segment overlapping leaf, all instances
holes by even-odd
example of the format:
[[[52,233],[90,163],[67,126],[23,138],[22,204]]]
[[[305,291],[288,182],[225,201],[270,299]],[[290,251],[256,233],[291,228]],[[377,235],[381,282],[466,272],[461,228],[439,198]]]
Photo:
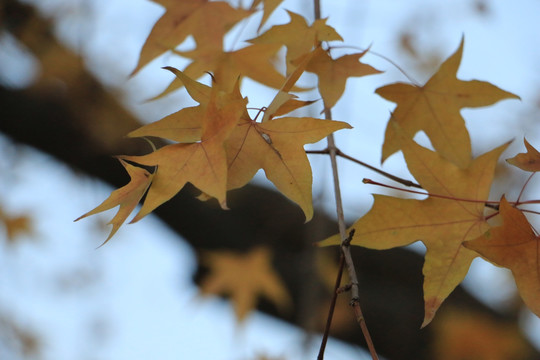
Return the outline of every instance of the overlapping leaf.
[[[257,32],[260,32],[261,29],[264,25],[270,16],[277,8],[283,1],[284,0],[255,0],[250,8],[253,9],[259,5],[261,3],[263,3],[263,15],[260,22]]]
[[[294,69],[292,62],[300,57],[305,55],[311,51],[313,47],[322,41],[343,41],[341,37],[331,26],[327,25],[325,19],[316,20],[310,27],[304,17],[289,10],[290,22],[283,25],[276,25],[256,38],[249,40],[254,44],[278,44],[280,47],[284,45],[287,49],[286,59],[287,71],[289,75]]]
[[[504,91],[489,83],[475,80],[469,81],[463,81],[456,78],[457,72],[462,58],[463,46],[463,40],[457,51],[443,63],[436,74],[423,86],[419,86],[401,83],[384,86],[376,90],[377,94],[390,101],[398,104],[391,117],[399,123],[407,135],[412,139],[418,131],[423,130],[429,138],[434,148],[446,159],[465,169],[471,161],[471,147],[469,135],[459,110],[465,107],[478,107],[491,105],[503,99],[519,97],[511,93]],[[396,134],[394,126],[387,126],[385,136],[382,153],[382,162],[400,149],[400,135]]]
[[[523,213],[509,204],[507,200],[503,197],[500,204],[500,213],[503,222],[502,226],[493,227],[479,237],[463,244],[468,248],[480,253],[482,256],[496,264],[510,269],[514,276],[518,290],[525,303],[531,311],[540,317],[540,240]]]
[[[108,224],[112,224],[113,228],[104,243],[108,242],[111,238],[118,230],[138,204],[141,199],[152,182],[153,174],[142,168],[134,166],[121,159],[119,159],[122,164],[130,176],[130,182],[126,185],[112,192],[110,196],[98,206],[94,209],[74,220],[77,221],[88,216],[96,214],[113,208],[119,206],[118,212]]]
[[[229,176],[228,185],[229,189],[239,188],[247,184],[259,169],[263,169],[268,179],[273,182],[280,192],[299,205],[303,210],[307,221],[313,217],[312,194],[312,177],[311,168],[303,147],[304,144],[317,142],[335,131],[346,128],[352,128],[347,123],[306,117],[302,118],[292,118],[286,117],[271,120],[261,123],[246,119],[242,119],[227,141],[227,155],[229,166]]]
[[[157,2],[166,7],[166,13],[157,21],[143,46],[138,63],[132,74],[137,72],[152,60],[163,53],[174,49],[184,41],[189,35],[193,36],[199,50],[210,49],[223,49],[223,37],[234,24],[251,14],[248,10],[231,7],[228,3],[221,1],[208,2],[208,0],[183,0],[174,2],[164,1]]]
[[[374,203],[372,209],[352,226],[356,231],[352,245],[356,245],[374,249],[386,249],[407,245],[419,240],[423,242],[427,249],[423,270],[424,284],[425,316],[423,326],[429,323],[444,300],[464,278],[472,261],[478,254],[462,246],[463,241],[471,240],[484,233],[489,227],[484,217],[484,202],[488,196],[497,160],[506,145],[495,149],[473,160],[467,168],[463,169],[443,158],[437,153],[422,147],[406,137],[402,136],[401,145],[409,170],[427,192],[434,195],[424,200],[403,199],[380,195],[374,195]],[[340,236],[333,236],[320,244],[325,245],[340,245]]]
[[[235,128],[240,118],[246,111],[245,107],[248,100],[242,98],[237,87],[232,93],[212,92],[208,103],[201,107],[206,109],[204,115],[200,120],[201,142],[168,145],[152,153],[142,156],[123,156],[123,158],[146,166],[157,166],[153,181],[141,210],[133,220],[134,223],[174,196],[189,182],[208,195],[217,199],[222,207],[226,209],[227,173],[227,159],[224,146],[226,140]],[[193,134],[190,128],[189,135]]]
[[[194,61],[183,70],[185,74],[195,79],[207,72],[211,72],[216,80],[216,85],[225,92],[230,90],[239,77],[247,77],[269,87],[278,88],[284,83],[285,77],[277,71],[271,61],[279,50],[280,46],[276,44],[255,44],[235,51],[225,52],[220,49],[214,50],[196,50],[184,52],[179,51],[175,51],[176,54],[192,59]],[[176,78],[157,98],[164,96],[179,88],[184,84]]]
[[[318,76],[318,89],[324,101],[325,108],[332,108],[341,97],[345,89],[346,82],[349,77],[357,77],[380,73],[379,71],[369,65],[359,62],[360,58],[365,54],[365,52],[354,54],[345,55],[336,59],[332,59],[329,54],[320,47],[315,50],[315,53],[307,66],[306,71],[314,73]]]
[[[228,295],[233,303],[236,314],[239,320],[243,320],[249,312],[255,308],[258,297],[265,297],[283,310],[290,306],[291,300],[280,278],[271,265],[271,252],[265,248],[257,248],[246,254],[240,254],[228,252],[206,253],[202,259],[204,264],[210,268],[210,273],[202,282],[200,286],[202,294]]]
[[[260,123],[250,119],[244,111],[224,142],[224,153],[228,168],[222,181],[226,181],[227,189],[233,189],[241,187],[248,183],[259,169],[263,169],[267,177],[282,193],[300,206],[304,212],[306,219],[310,220],[313,214],[312,199],[312,177],[311,168],[303,147],[305,144],[317,142],[333,132],[351,126],[343,122],[324,120],[306,117],[302,118],[288,117],[268,120]],[[180,71],[174,70],[178,77],[183,82],[190,93],[194,93],[198,96],[197,101],[201,102],[200,106],[180,111],[153,124],[148,125],[130,134],[138,136],[161,136],[175,141],[184,142],[188,139],[193,139],[201,130],[201,124],[197,125],[195,117],[197,113],[203,111],[208,95],[209,88],[191,79]],[[156,162],[166,154],[185,147],[192,148],[202,146],[198,143],[194,145],[175,144],[146,156],[143,163],[140,157],[130,157],[129,159],[145,165],[158,165],[161,172],[164,164]],[[141,212],[144,216],[149,212],[145,202]],[[217,197],[212,193],[198,186],[198,188],[212,197]],[[161,178],[157,173],[153,187]],[[171,186],[178,187],[178,179]],[[153,193],[151,187],[148,198]],[[170,163],[179,163],[177,159]],[[136,221],[142,216],[137,215]]]
[[[507,159],[507,162],[523,170],[533,172],[540,171],[540,152],[524,139],[524,143],[528,153],[521,153],[510,159]]]

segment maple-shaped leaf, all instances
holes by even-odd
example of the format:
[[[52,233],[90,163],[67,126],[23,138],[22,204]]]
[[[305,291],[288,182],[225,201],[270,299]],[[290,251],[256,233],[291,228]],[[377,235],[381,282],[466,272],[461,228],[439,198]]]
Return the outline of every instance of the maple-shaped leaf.
[[[272,267],[270,251],[266,248],[256,248],[245,254],[222,251],[204,254],[202,258],[203,263],[210,268],[210,273],[201,283],[200,287],[203,294],[228,295],[231,299],[238,319],[243,320],[249,312],[255,308],[259,296],[265,297],[284,311],[290,306],[291,300],[279,276]]]
[[[540,171],[540,152],[533,147],[525,138],[524,143],[528,153],[521,153],[512,158],[505,160],[509,163],[523,170],[533,172]]]
[[[205,73],[212,73],[215,80],[215,86],[224,91],[230,91],[239,77],[247,77],[269,87],[278,88],[283,84],[285,78],[281,73],[277,71],[271,60],[273,59],[279,50],[280,45],[274,44],[255,44],[235,51],[225,52],[220,50],[212,51],[201,50],[197,49],[192,51],[173,51],[177,54],[194,60],[182,71],[188,76],[194,79],[201,77]],[[180,79],[174,79],[164,91],[151,99],[154,100],[160,98],[180,88],[184,85]],[[300,87],[294,90],[302,90]]]
[[[209,86],[205,85],[194,80],[181,71],[171,67],[165,67],[164,69],[171,71],[176,77],[181,84],[185,85],[187,91],[192,98],[201,104],[197,106],[184,108],[157,121],[143,126],[129,133],[128,137],[135,137],[154,136],[172,140],[181,143],[190,143],[200,141],[202,133],[202,120],[205,116],[206,112],[206,106],[209,102],[212,90]]]
[[[326,19],[317,19],[310,27],[307,23],[304,17],[291,11],[287,11],[290,17],[290,22],[287,24],[274,26],[264,33],[257,37],[248,41],[254,44],[274,44],[285,45],[287,49],[286,59],[287,73],[288,75],[293,69],[292,61],[310,52],[315,45],[322,41],[343,41],[342,37],[330,26],[326,24]]]
[[[208,0],[181,0],[170,3],[166,2],[159,2],[166,7],[166,11],[161,18],[157,21],[142,48],[138,63],[132,74],[133,75],[155,58],[167,51],[175,49],[179,45],[191,34],[199,49],[223,49],[223,38],[230,28],[239,21],[250,15],[251,11],[232,7],[228,3],[221,1],[208,2]]]
[[[500,213],[503,225],[491,228],[482,235],[471,241],[467,241],[464,245],[468,248],[477,252],[490,261],[500,266],[508,268],[512,271],[519,292],[523,300],[531,311],[540,317],[540,240],[523,213],[509,204],[507,200],[503,197],[500,204]]]
[[[487,82],[474,80],[470,81],[464,81],[457,79],[456,75],[461,61],[464,42],[463,38],[457,51],[446,60],[424,86],[420,86],[402,83],[391,84],[377,89],[376,93],[384,98],[398,104],[391,117],[400,124],[405,133],[412,139],[418,131],[424,131],[429,138],[434,148],[445,158],[462,168],[466,168],[471,160],[471,147],[469,135],[460,111],[464,107],[479,107],[491,105],[503,99],[520,97],[503,90]],[[400,140],[393,126],[387,126],[382,151],[382,162],[400,149]]]
[[[356,222],[348,231],[355,229],[355,235],[351,244],[374,249],[387,249],[408,245],[419,240],[423,242],[427,249],[423,270],[424,282],[425,317],[423,327],[430,322],[443,301],[464,278],[476,253],[462,246],[463,241],[471,240],[484,233],[489,227],[484,216],[484,202],[488,196],[497,160],[506,145],[497,148],[473,160],[465,170],[443,158],[437,153],[423,147],[411,140],[402,138],[402,148],[409,170],[426,191],[433,195],[424,200],[396,198],[382,195],[374,195],[374,204],[370,211]],[[341,239],[336,235],[322,242],[321,245],[340,245]]]
[[[94,209],[74,220],[77,221],[88,216],[96,214],[113,208],[119,205],[119,210],[113,218],[108,224],[112,224],[113,227],[109,235],[103,244],[107,243],[118,230],[138,204],[141,199],[152,182],[153,174],[142,168],[134,166],[121,159],[119,160],[126,170],[130,177],[130,182],[125,186],[113,191],[110,196]]]
[[[224,143],[236,126],[240,118],[246,111],[247,100],[241,97],[238,87],[231,93],[225,93],[215,90],[205,107],[206,111],[201,121],[201,141],[193,143],[182,143],[165,146],[158,150],[143,156],[123,156],[122,158],[147,166],[157,166],[151,186],[141,209],[132,222],[138,221],[159,206],[173,197],[189,182],[208,195],[217,199],[222,207],[226,209],[227,173],[227,158]]]
[[[264,25],[270,16],[279,6],[283,1],[284,0],[255,0],[250,8],[253,9],[259,5],[261,3],[263,3],[263,15],[261,19],[261,21],[257,30],[258,33]]]
[[[318,88],[327,109],[332,108],[342,95],[345,89],[346,82],[349,77],[357,77],[380,73],[380,71],[370,66],[359,61],[365,52],[354,54],[345,55],[336,59],[332,59],[328,53],[319,46],[315,51],[315,53],[307,66],[306,71],[314,73],[318,76]]]
[[[305,117],[301,118],[285,117],[270,120],[261,123],[245,118],[241,119],[236,128],[227,140],[226,145],[229,168],[228,188],[233,189],[242,187],[250,181],[258,170],[262,168],[265,172],[266,176],[277,188],[280,192],[299,205],[304,212],[307,222],[313,217],[312,192],[312,174],[310,164],[304,149],[305,144],[317,142],[335,131],[346,128],[352,128],[349,124],[343,122]]]

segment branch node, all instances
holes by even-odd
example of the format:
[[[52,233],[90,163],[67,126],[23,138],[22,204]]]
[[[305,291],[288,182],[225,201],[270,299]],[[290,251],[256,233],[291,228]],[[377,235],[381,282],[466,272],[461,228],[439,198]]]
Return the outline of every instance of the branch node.
[[[355,231],[355,229],[351,229],[347,238],[342,242],[342,246],[345,247],[346,247],[350,246],[350,244],[353,238]]]

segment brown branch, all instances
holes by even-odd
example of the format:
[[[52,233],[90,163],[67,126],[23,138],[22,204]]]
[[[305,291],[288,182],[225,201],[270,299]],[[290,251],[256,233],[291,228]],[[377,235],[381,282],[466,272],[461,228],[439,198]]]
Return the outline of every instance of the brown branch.
[[[394,181],[406,186],[419,188],[422,189],[422,186],[409,180],[407,180],[391,174],[375,167],[355,158],[344,153],[338,148],[336,150],[336,155],[365,167],[373,171]],[[306,150],[306,154],[329,154],[328,148],[321,150]]]

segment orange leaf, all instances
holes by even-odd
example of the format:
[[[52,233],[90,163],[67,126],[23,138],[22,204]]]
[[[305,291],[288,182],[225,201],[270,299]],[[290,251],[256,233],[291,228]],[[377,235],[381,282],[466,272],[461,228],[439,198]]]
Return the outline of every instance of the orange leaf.
[[[153,181],[141,210],[131,222],[136,222],[178,193],[188,181],[205,193],[217,199],[222,207],[226,209],[227,171],[227,159],[224,146],[225,141],[234,129],[240,118],[246,111],[245,107],[248,100],[242,98],[237,88],[232,94],[224,94],[215,90],[206,106],[206,111],[201,121],[201,141],[196,143],[168,145],[152,153],[142,156],[123,156],[122,158],[147,166],[157,166]],[[172,131],[170,137],[176,137]]]
[[[142,48],[138,64],[131,74],[133,75],[152,60],[167,51],[174,49],[185,40],[187,36],[192,35],[199,49],[210,49],[221,50],[223,46],[223,37],[234,24],[251,14],[248,10],[233,8],[228,3],[221,1],[209,2],[205,0],[183,0],[172,2],[159,2],[167,8],[165,14],[157,21]]]
[[[469,81],[463,81],[456,78],[457,72],[462,58],[463,44],[462,40],[458,50],[443,63],[436,74],[423,86],[419,86],[401,83],[392,84],[377,89],[376,93],[388,100],[398,104],[391,118],[399,123],[407,135],[412,139],[418,131],[424,131],[429,138],[434,148],[445,158],[462,168],[466,168],[471,160],[471,146],[468,132],[463,119],[460,113],[460,109],[466,107],[478,107],[491,105],[503,99],[519,97],[511,93],[504,91],[489,83],[475,80]],[[392,126],[387,126],[382,153],[382,162],[400,149],[399,137]]]
[[[429,323],[444,300],[464,278],[472,261],[478,254],[462,246],[462,242],[473,239],[489,228],[484,216],[484,202],[488,196],[497,160],[506,145],[497,148],[475,159],[465,170],[442,158],[438,153],[422,147],[413,141],[402,138],[402,148],[409,170],[427,192],[440,196],[431,196],[424,200],[404,199],[375,194],[373,208],[352,226],[356,231],[352,244],[374,249],[387,249],[400,246],[405,246],[419,240],[423,242],[427,249],[423,270],[424,282],[425,317],[423,327]],[[322,241],[321,245],[338,245],[341,241],[337,235]],[[454,200],[465,199],[470,201]]]
[[[313,217],[312,195],[312,177],[311,168],[303,146],[304,144],[317,142],[335,131],[345,128],[352,128],[347,123],[335,121],[310,118],[291,118],[287,117],[269,120],[263,123],[258,123],[249,119],[242,119],[227,141],[226,145],[229,168],[228,188],[233,189],[241,187],[248,183],[258,170],[262,168],[265,172],[267,178],[274,183],[278,190],[301,207],[308,221]]]
[[[284,310],[290,306],[291,300],[279,276],[271,266],[271,252],[265,248],[257,248],[246,254],[241,254],[223,251],[203,254],[203,263],[210,268],[210,273],[202,282],[200,286],[202,294],[229,295],[234,305],[235,312],[239,320],[243,320],[249,312],[255,308],[257,298],[262,295]]]
[[[127,185],[112,192],[110,196],[97,207],[89,212],[74,220],[77,221],[88,216],[92,215],[120,206],[118,212],[108,224],[112,224],[113,227],[109,235],[103,244],[107,243],[118,230],[125,221],[129,215],[136,207],[152,181],[153,175],[143,168],[136,167],[128,163],[121,159],[119,160],[128,173],[131,179]]]
[[[500,226],[494,227],[475,239],[464,244],[468,248],[477,252],[490,261],[496,264],[510,269],[514,276],[518,290],[522,298],[531,311],[540,317],[540,240],[522,212],[509,204],[503,196],[500,205],[500,214],[504,223]]]
[[[346,81],[349,77],[355,76],[357,77],[380,73],[381,72],[368,65],[359,62],[360,58],[366,53],[364,52],[356,54],[345,55],[337,59],[332,59],[326,51],[319,47],[315,51],[315,53],[308,65],[306,71],[317,74],[318,78],[318,86],[319,92],[324,100],[325,108],[332,108],[342,95],[345,89]]]
[[[540,152],[537,150],[524,139],[524,143],[528,153],[521,153],[510,159],[505,160],[509,163],[523,170],[533,172],[540,171]]]

